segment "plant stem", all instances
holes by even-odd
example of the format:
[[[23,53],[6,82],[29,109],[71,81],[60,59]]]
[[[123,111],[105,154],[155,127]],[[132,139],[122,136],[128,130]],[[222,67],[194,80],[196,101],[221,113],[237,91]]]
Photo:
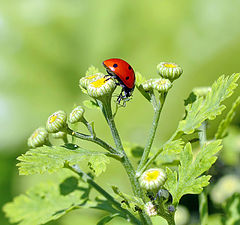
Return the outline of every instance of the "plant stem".
[[[199,210],[201,225],[207,225],[208,223],[208,203],[207,194],[207,190],[205,187],[201,193],[200,192],[199,199]],[[198,133],[199,137],[200,147],[202,148],[206,142],[207,141],[206,134],[206,127],[207,123],[205,120],[201,125],[199,129],[201,131]]]
[[[122,163],[126,171],[130,181],[134,195],[143,199],[143,201],[145,200],[143,192],[141,188],[138,180],[135,175],[135,171],[132,165],[125,152],[121,141],[120,136],[116,127],[111,107],[111,98],[105,98],[107,99],[103,99],[101,103],[100,101],[100,106],[106,119],[109,126],[115,143],[118,153],[119,153],[123,154]],[[150,218],[143,212],[139,212],[140,216],[141,219],[144,225],[151,225],[152,223]]]
[[[125,218],[130,220],[130,222],[134,224],[141,225],[141,222],[132,214],[127,210],[121,207],[121,204],[118,202],[109,194],[102,188],[89,176],[85,173],[76,165],[71,166],[68,164],[66,164],[65,167],[69,169],[79,175],[83,180],[89,184],[96,190],[101,194],[113,205],[121,212],[121,216],[125,217]]]
[[[112,153],[114,154],[118,153],[116,152],[118,151],[111,146],[102,140],[96,137],[80,133],[72,130],[71,128],[67,127],[67,128],[66,132],[70,135],[78,138],[84,140],[90,141],[99,145],[107,150]]]
[[[144,150],[140,163],[137,170],[137,173],[139,173],[145,165],[147,163],[149,154],[151,149],[156,132],[158,124],[160,117],[161,112],[166,98],[166,94],[162,94],[164,95],[160,95],[160,100],[157,104],[156,102],[156,107],[154,111],[154,114],[153,121],[150,133],[145,147]]]

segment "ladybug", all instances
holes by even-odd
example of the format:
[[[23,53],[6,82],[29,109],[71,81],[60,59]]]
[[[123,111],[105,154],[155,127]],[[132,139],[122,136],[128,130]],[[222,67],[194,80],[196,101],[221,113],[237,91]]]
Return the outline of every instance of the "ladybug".
[[[110,79],[113,78],[116,80],[116,84],[122,87],[122,90],[120,94],[117,99],[117,102],[120,103],[122,99],[124,102],[130,99],[128,98],[131,96],[135,86],[135,74],[133,68],[125,61],[121,59],[117,58],[110,58],[112,59],[108,59],[103,62],[104,67],[105,67],[108,74],[108,75],[105,76],[110,76]]]

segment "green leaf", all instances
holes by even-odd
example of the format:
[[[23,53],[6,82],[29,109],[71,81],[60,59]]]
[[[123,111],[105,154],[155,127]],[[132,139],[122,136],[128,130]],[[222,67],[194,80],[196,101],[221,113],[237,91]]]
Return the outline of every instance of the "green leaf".
[[[98,225],[102,225],[106,224],[112,220],[114,218],[118,216],[121,216],[117,213],[115,214],[114,214],[106,216],[100,220],[97,224]]]
[[[123,209],[125,207],[132,209],[135,213],[135,208],[138,207],[138,208],[143,209],[144,207],[144,203],[142,199],[135,196],[129,195],[124,193],[120,191],[118,187],[114,186],[112,186],[112,188],[115,194],[122,199],[122,205]]]
[[[139,72],[136,72],[135,75],[136,79],[135,83],[137,88],[142,95],[150,102],[151,101],[151,97],[149,93],[146,92],[143,88],[141,84],[145,81],[146,81],[146,78],[142,76]]]
[[[90,168],[95,174],[97,176],[98,176],[102,173],[105,172],[106,168],[106,164],[109,163],[110,163],[110,161],[108,157],[104,155],[92,155],[89,160],[88,164]]]
[[[236,114],[236,111],[238,107],[240,104],[240,95],[233,104],[231,108],[227,114],[225,118],[226,119],[223,119],[219,125],[217,132],[215,135],[216,140],[217,139],[221,139],[224,138],[227,134],[227,129],[232,121]]]
[[[38,185],[26,192],[26,194],[23,194],[14,198],[13,202],[7,203],[3,208],[6,215],[10,220],[11,223],[18,223],[21,225],[33,225],[44,224],[51,220],[55,220],[64,215],[68,212],[72,210],[80,207],[80,206],[85,200],[80,198],[83,193],[75,184],[74,188],[63,193],[62,194],[61,189],[58,184],[52,182],[48,182],[43,184]],[[71,182],[73,182],[73,178],[71,178]],[[74,182],[76,183],[76,179]]]
[[[92,65],[91,65],[86,72],[86,76],[96,75],[94,74],[99,73],[99,69]]]
[[[98,105],[95,101],[91,100],[84,100],[83,103],[84,106],[90,109],[100,109]]]
[[[83,149],[78,147],[74,150],[70,150],[63,147],[59,147],[55,146],[51,147],[47,146],[43,146],[35,149],[31,149],[22,155],[17,158],[20,162],[16,165],[19,167],[19,175],[26,175],[41,174],[45,172],[53,173],[62,168],[63,168],[65,163],[69,163],[71,165],[76,164],[84,160],[88,160],[90,159],[95,162],[99,156],[100,161],[105,157],[106,157],[104,153],[100,152],[95,152]],[[95,163],[92,163],[92,168],[97,171],[98,175],[101,172],[99,168],[99,164]],[[96,158],[91,159],[92,155]],[[104,163],[108,162],[105,158]]]
[[[224,212],[224,217],[222,219],[223,225],[239,225],[240,223],[240,193],[234,193],[233,196],[228,199],[224,208],[225,214]]]
[[[179,158],[179,153],[182,151],[184,142],[180,139],[176,140],[175,140],[168,143],[163,146],[163,150],[159,155],[155,161],[158,166],[165,164],[173,163],[177,163],[177,161]]]
[[[220,139],[218,140],[207,144],[206,143],[197,155],[195,160],[193,160],[193,155],[191,145],[192,144],[188,143],[180,154],[180,164],[178,168],[178,173],[167,168],[167,181],[164,185],[171,194],[173,198],[173,204],[177,204],[182,196],[186,194],[197,194],[201,193],[202,189],[209,184],[209,180],[211,176],[201,175],[206,171],[207,171],[216,160],[218,158],[214,155],[222,148]]]
[[[179,132],[183,132],[187,134],[193,133],[195,129],[199,128],[202,122],[208,119],[211,120],[215,119],[216,116],[222,113],[226,106],[220,104],[224,101],[224,100],[232,95],[233,91],[237,86],[237,81],[239,78],[240,74],[234,74],[226,77],[224,75],[219,78],[212,86],[211,91],[209,91],[205,98],[201,97],[192,103],[187,105],[186,108],[187,113],[186,118],[179,123],[178,130]]]

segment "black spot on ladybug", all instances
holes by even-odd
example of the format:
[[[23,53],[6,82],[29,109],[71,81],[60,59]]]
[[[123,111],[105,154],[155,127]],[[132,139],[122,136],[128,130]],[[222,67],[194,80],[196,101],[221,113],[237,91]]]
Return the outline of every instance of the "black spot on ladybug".
[[[113,64],[114,69],[115,68],[119,66],[117,64]]]
[[[129,78],[129,76],[128,76],[124,79],[128,80]]]
[[[133,68],[129,65],[128,69],[131,70]]]

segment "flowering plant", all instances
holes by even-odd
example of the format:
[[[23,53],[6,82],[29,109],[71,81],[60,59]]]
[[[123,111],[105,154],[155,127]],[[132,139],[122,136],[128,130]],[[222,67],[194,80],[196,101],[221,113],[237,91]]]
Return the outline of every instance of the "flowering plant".
[[[48,118],[46,128],[38,128],[28,140],[29,150],[18,158],[19,175],[28,175],[48,173],[61,173],[60,177],[49,183],[40,184],[29,190],[26,194],[15,197],[13,201],[4,205],[4,211],[11,222],[24,225],[43,224],[57,219],[72,210],[83,208],[95,208],[107,211],[107,215],[99,221],[99,225],[107,223],[116,217],[121,217],[133,224],[144,225],[151,225],[153,217],[159,216],[163,218],[171,225],[175,225],[175,217],[181,197],[187,194],[199,194],[201,224],[207,224],[207,195],[205,187],[209,184],[210,176],[207,172],[217,159],[216,155],[222,147],[222,140],[226,135],[226,131],[240,102],[238,98],[224,120],[219,124],[215,137],[209,141],[206,135],[206,126],[209,120],[214,120],[226,107],[221,103],[231,96],[237,84],[240,74],[234,74],[230,76],[221,76],[211,87],[194,89],[189,98],[185,102],[185,115],[179,123],[177,128],[168,141],[162,144],[156,152],[152,151],[153,142],[162,110],[168,93],[173,87],[173,82],[180,77],[183,71],[181,67],[173,63],[164,62],[157,66],[160,77],[147,80],[137,72],[136,87],[141,95],[152,105],[154,113],[153,121],[145,147],[139,147],[137,155],[131,154],[131,149],[127,153],[115,124],[115,116],[117,112],[113,113],[113,93],[116,89],[116,85],[113,79],[108,79],[94,67],[89,68],[85,77],[81,78],[79,83],[81,90],[93,99],[84,103],[86,106],[100,109],[111,131],[115,147],[98,137],[93,123],[88,121],[85,116],[85,109],[81,106],[75,107],[69,115],[61,110],[54,113]],[[116,160],[122,164],[128,176],[132,189],[132,193],[124,193],[116,186],[112,186],[112,193],[108,192],[93,179],[104,172],[109,162],[109,158]],[[103,151],[95,151],[84,149],[78,145],[77,139],[91,142],[102,147]],[[200,151],[193,157],[192,149],[193,136],[199,141]],[[90,193],[94,189],[104,198],[91,199]],[[139,165],[135,169],[130,158],[140,156]],[[86,126],[88,134],[76,129],[79,122]],[[51,144],[51,138],[60,138],[64,142],[59,145]],[[87,172],[86,165],[91,172]]]

